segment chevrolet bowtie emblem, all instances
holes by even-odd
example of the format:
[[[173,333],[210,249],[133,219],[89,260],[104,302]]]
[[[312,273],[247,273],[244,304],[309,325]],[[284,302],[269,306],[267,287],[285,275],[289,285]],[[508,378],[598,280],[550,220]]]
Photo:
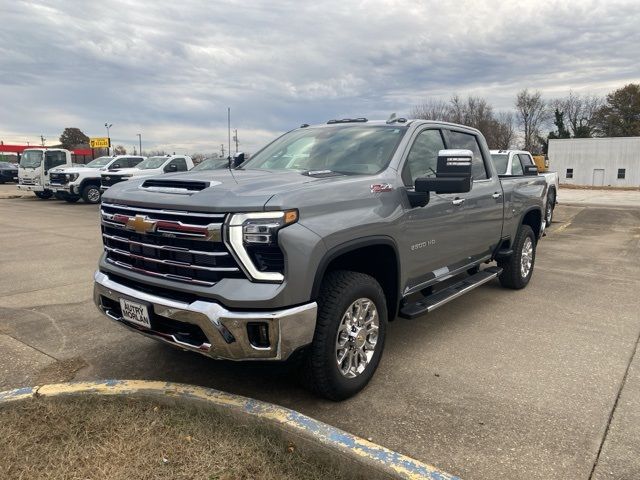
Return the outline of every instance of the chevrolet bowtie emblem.
[[[141,234],[146,233],[150,233],[155,231],[157,222],[152,220],[149,220],[147,216],[143,215],[137,215],[134,217],[129,217],[126,223],[127,228],[132,229]]]

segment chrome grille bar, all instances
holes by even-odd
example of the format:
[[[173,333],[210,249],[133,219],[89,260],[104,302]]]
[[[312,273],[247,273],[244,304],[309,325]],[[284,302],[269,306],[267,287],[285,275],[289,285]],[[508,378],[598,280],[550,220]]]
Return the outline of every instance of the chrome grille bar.
[[[187,253],[196,255],[215,256],[229,256],[229,252],[210,252],[190,249],[181,247],[177,247],[166,245],[156,245],[137,241],[122,237],[103,233],[103,237],[115,241],[136,245],[142,247],[174,252],[179,253]],[[109,223],[110,226],[122,226],[119,224],[115,224]]]
[[[103,203],[102,207],[125,210],[135,212],[162,214],[170,215],[183,216],[201,217],[224,220],[225,214],[217,214],[207,213],[191,212],[174,210],[152,209],[140,208],[114,204]]]
[[[174,260],[162,259],[158,259],[142,255],[134,254],[121,249],[104,246],[105,251],[111,252],[128,257],[161,264],[198,270],[217,272],[236,272],[240,270],[236,267],[207,267]]]

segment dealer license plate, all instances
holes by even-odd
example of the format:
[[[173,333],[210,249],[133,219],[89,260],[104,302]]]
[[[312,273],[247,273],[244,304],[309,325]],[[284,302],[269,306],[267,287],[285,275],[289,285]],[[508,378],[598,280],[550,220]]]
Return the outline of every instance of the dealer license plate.
[[[121,312],[124,320],[147,328],[151,328],[150,319],[147,306],[121,298],[120,300]]]

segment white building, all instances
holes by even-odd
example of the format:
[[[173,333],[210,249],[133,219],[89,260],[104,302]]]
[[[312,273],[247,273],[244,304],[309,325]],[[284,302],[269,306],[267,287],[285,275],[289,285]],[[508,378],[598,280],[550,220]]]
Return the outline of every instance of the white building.
[[[559,172],[559,183],[591,186],[636,187],[640,186],[640,137],[609,137],[601,138],[549,139],[548,157],[550,170]]]

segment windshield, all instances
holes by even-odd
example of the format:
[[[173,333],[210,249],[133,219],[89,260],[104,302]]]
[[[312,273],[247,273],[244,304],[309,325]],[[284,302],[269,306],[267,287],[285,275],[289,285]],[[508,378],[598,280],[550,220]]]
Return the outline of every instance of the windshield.
[[[87,168],[98,168],[106,166],[107,164],[113,160],[113,157],[100,157],[98,158],[93,160],[87,164],[86,165]]]
[[[328,171],[347,174],[376,174],[387,166],[399,142],[406,131],[406,127],[400,127],[353,125],[299,129],[286,134],[276,140],[259,152],[242,167],[248,169],[274,169],[279,170]]]
[[[161,167],[168,159],[168,157],[160,156],[162,157],[151,157],[143,161],[136,166],[136,168],[141,169],[153,169]]]
[[[499,175],[503,175],[507,172],[508,158],[509,158],[508,154],[492,154],[491,157],[497,172]]]
[[[33,150],[31,151],[24,151],[21,157],[20,164],[21,167],[32,168],[36,168],[41,164],[43,156],[42,151]]]
[[[229,162],[227,159],[221,158],[207,158],[199,164],[192,169],[192,171],[201,170],[211,170],[223,168],[228,168]]]

